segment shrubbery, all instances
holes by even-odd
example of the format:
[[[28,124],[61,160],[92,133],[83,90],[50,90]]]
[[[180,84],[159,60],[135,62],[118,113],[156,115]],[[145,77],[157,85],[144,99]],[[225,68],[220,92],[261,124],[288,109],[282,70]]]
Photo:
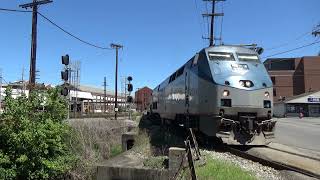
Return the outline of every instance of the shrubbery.
[[[33,91],[29,98],[22,96],[15,99],[11,97],[11,91],[8,87],[4,101],[4,111],[0,118],[0,179],[56,179],[60,177],[75,166],[76,158],[69,149],[67,141],[70,136],[70,128],[65,121],[68,109],[65,100],[59,96],[58,89],[53,89],[46,91]]]

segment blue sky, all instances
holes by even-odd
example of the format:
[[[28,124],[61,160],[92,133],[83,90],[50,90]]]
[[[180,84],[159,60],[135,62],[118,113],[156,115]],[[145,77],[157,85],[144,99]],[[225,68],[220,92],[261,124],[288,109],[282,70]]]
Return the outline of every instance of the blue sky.
[[[206,21],[202,18],[201,13],[205,13],[206,9],[205,3],[200,0],[163,0],[159,1],[147,0],[127,1],[107,0],[75,1],[55,0],[50,4],[41,6],[39,11],[67,30],[83,39],[101,46],[109,46],[112,42],[123,44],[124,48],[120,51],[119,76],[133,75],[134,88],[145,86],[154,87],[189,59],[197,52],[209,43],[201,38],[207,35]],[[272,50],[266,50],[262,56],[268,55],[290,49],[313,42],[317,39],[309,34],[301,37],[304,33],[311,32],[314,26],[320,23],[320,0],[228,0],[224,3],[223,38],[224,44],[233,44],[256,43],[266,49],[289,42],[289,45]],[[93,85],[102,87],[103,77],[107,76],[108,89],[114,89],[115,51],[96,49],[81,43],[60,31],[39,16],[38,25],[38,35],[37,68],[40,72],[40,82],[57,84],[61,82],[60,73],[62,66],[60,61],[61,55],[69,54],[72,60],[81,60],[81,84]],[[26,78],[28,78],[29,70],[31,27],[31,13],[14,13],[0,11],[0,47],[1,51],[0,63],[5,81],[13,81],[21,78],[22,67],[25,67]],[[317,45],[275,57],[292,57],[310,55],[316,55],[320,50],[320,44]],[[30,2],[27,0],[1,0],[0,7],[18,9],[18,4]],[[216,10],[221,10],[220,4]]]

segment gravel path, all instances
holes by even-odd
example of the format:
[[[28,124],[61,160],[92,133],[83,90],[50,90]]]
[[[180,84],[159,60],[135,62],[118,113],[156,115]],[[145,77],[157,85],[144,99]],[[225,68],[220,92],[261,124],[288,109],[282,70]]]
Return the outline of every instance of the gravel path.
[[[257,179],[262,180],[278,180],[282,179],[279,171],[278,171],[274,169],[260,164],[234,155],[229,153],[221,152],[217,152],[213,151],[203,150],[204,153],[207,154],[214,159],[217,159],[229,162],[233,164],[235,164],[242,168],[243,170],[248,171],[254,174]]]

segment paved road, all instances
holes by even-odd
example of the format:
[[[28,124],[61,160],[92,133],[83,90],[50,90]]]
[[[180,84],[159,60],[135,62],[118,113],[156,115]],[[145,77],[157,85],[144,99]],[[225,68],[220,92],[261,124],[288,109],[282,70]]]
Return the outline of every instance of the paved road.
[[[315,151],[320,152],[320,118],[305,118],[301,119],[293,117],[291,118],[287,118],[275,119],[278,121],[276,126],[275,137],[275,142],[282,144],[311,150]]]

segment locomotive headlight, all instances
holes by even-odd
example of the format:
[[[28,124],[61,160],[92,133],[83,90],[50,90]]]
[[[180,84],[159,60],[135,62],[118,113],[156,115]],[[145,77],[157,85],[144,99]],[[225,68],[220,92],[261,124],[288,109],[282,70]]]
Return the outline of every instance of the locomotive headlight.
[[[264,96],[265,94],[265,97],[269,98],[270,97],[270,93],[269,92],[265,92]]]
[[[228,90],[224,90],[223,93],[223,97],[226,97],[230,95],[230,92]]]
[[[251,87],[251,82],[250,81],[246,81],[245,84],[246,87]]]
[[[240,85],[240,86],[244,87],[245,84],[244,81],[239,81]]]

